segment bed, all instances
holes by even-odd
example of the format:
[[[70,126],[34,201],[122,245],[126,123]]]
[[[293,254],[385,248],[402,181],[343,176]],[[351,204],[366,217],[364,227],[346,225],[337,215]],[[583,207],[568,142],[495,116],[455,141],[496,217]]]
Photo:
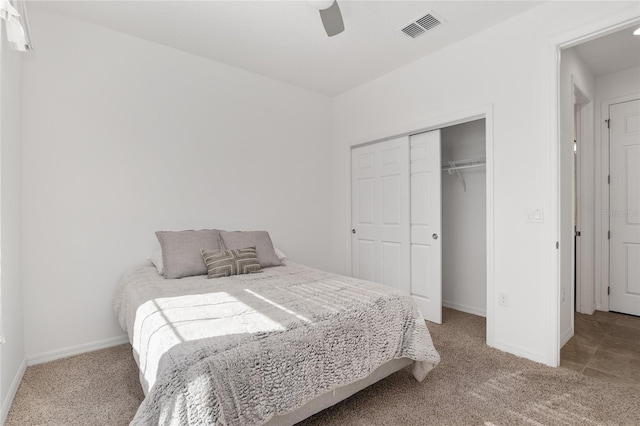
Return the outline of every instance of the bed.
[[[131,425],[154,425],[221,424],[232,425],[293,424],[330,406],[392,373],[408,366],[417,380],[421,381],[440,361],[424,321],[411,297],[404,292],[379,284],[317,270],[289,262],[283,266],[266,268],[260,273],[212,279],[201,276],[165,280],[153,267],[137,267],[125,274],[119,283],[114,306],[120,325],[127,331],[139,371],[141,385],[146,395]]]

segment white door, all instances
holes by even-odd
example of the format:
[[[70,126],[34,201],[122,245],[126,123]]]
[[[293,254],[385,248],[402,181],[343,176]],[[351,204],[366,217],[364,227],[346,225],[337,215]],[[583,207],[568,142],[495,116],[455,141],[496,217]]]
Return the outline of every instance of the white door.
[[[610,310],[640,316],[640,100],[610,105],[610,233]]]
[[[441,223],[441,173],[440,130],[436,130],[410,136],[411,208],[411,287],[410,291],[425,319],[440,324],[442,320],[442,316]]]
[[[409,147],[408,136],[352,149],[352,272],[355,277],[381,283],[408,291],[410,286],[409,193]]]

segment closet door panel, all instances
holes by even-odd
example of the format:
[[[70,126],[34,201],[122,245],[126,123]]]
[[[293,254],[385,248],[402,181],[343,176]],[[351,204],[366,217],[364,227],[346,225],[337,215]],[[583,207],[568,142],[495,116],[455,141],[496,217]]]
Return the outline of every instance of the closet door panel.
[[[384,226],[399,227],[401,226],[401,220],[402,210],[401,201],[399,198],[401,194],[401,177],[399,173],[395,175],[381,177],[382,191],[382,223]]]
[[[383,283],[398,288],[409,290],[410,275],[409,186],[409,145],[408,136],[352,149],[352,272],[355,277]]]
[[[396,287],[398,283],[402,281],[402,273],[400,268],[402,267],[402,248],[400,243],[384,241],[382,243],[382,283],[387,285]]]
[[[357,182],[358,188],[356,192],[357,196],[356,201],[358,205],[358,211],[357,224],[361,226],[370,225],[374,224],[374,178],[360,178]]]
[[[412,229],[418,229],[418,226],[428,226],[429,222],[429,190],[430,184],[429,179],[431,175],[427,172],[414,172],[415,168],[412,168],[411,179],[411,215]]]
[[[356,243],[354,256],[355,258],[354,267],[358,269],[354,271],[354,276],[363,279],[372,281],[375,280],[375,263],[374,259],[375,245],[375,241],[359,238]]]
[[[429,245],[415,244],[411,244],[411,257],[412,267],[411,271],[412,283],[427,282],[429,279],[429,267],[431,254]],[[412,295],[422,299],[431,300],[432,298],[429,292],[429,286],[423,285],[411,285],[411,291]],[[423,311],[423,316],[425,315]]]
[[[411,285],[410,290],[425,319],[440,324],[442,319],[441,292],[441,175],[440,152],[440,130],[410,136],[411,208]]]

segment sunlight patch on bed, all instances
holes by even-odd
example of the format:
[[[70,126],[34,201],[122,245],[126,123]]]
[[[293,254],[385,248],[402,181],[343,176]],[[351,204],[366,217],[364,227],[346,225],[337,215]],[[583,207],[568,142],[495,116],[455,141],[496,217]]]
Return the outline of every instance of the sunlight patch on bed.
[[[146,392],[155,382],[161,355],[183,342],[234,335],[245,335],[286,330],[281,324],[257,310],[247,302],[238,299],[225,292],[214,293],[196,294],[152,299],[140,305],[135,316],[133,331],[133,346],[139,350],[139,366],[142,373]]]
[[[299,319],[305,322],[310,323],[311,321],[307,318],[275,302],[270,300],[263,296],[249,289],[244,289],[244,291],[265,302],[289,314],[294,316]]]

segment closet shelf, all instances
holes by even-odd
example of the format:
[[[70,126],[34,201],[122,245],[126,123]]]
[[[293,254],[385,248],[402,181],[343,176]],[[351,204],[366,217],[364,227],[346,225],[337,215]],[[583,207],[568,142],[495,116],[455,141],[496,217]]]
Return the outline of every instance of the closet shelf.
[[[486,159],[474,159],[460,160],[452,161],[448,162],[448,166],[443,167],[442,170],[446,171],[450,174],[456,173],[460,181],[464,191],[466,192],[466,183],[460,171],[461,170],[486,166]]]

